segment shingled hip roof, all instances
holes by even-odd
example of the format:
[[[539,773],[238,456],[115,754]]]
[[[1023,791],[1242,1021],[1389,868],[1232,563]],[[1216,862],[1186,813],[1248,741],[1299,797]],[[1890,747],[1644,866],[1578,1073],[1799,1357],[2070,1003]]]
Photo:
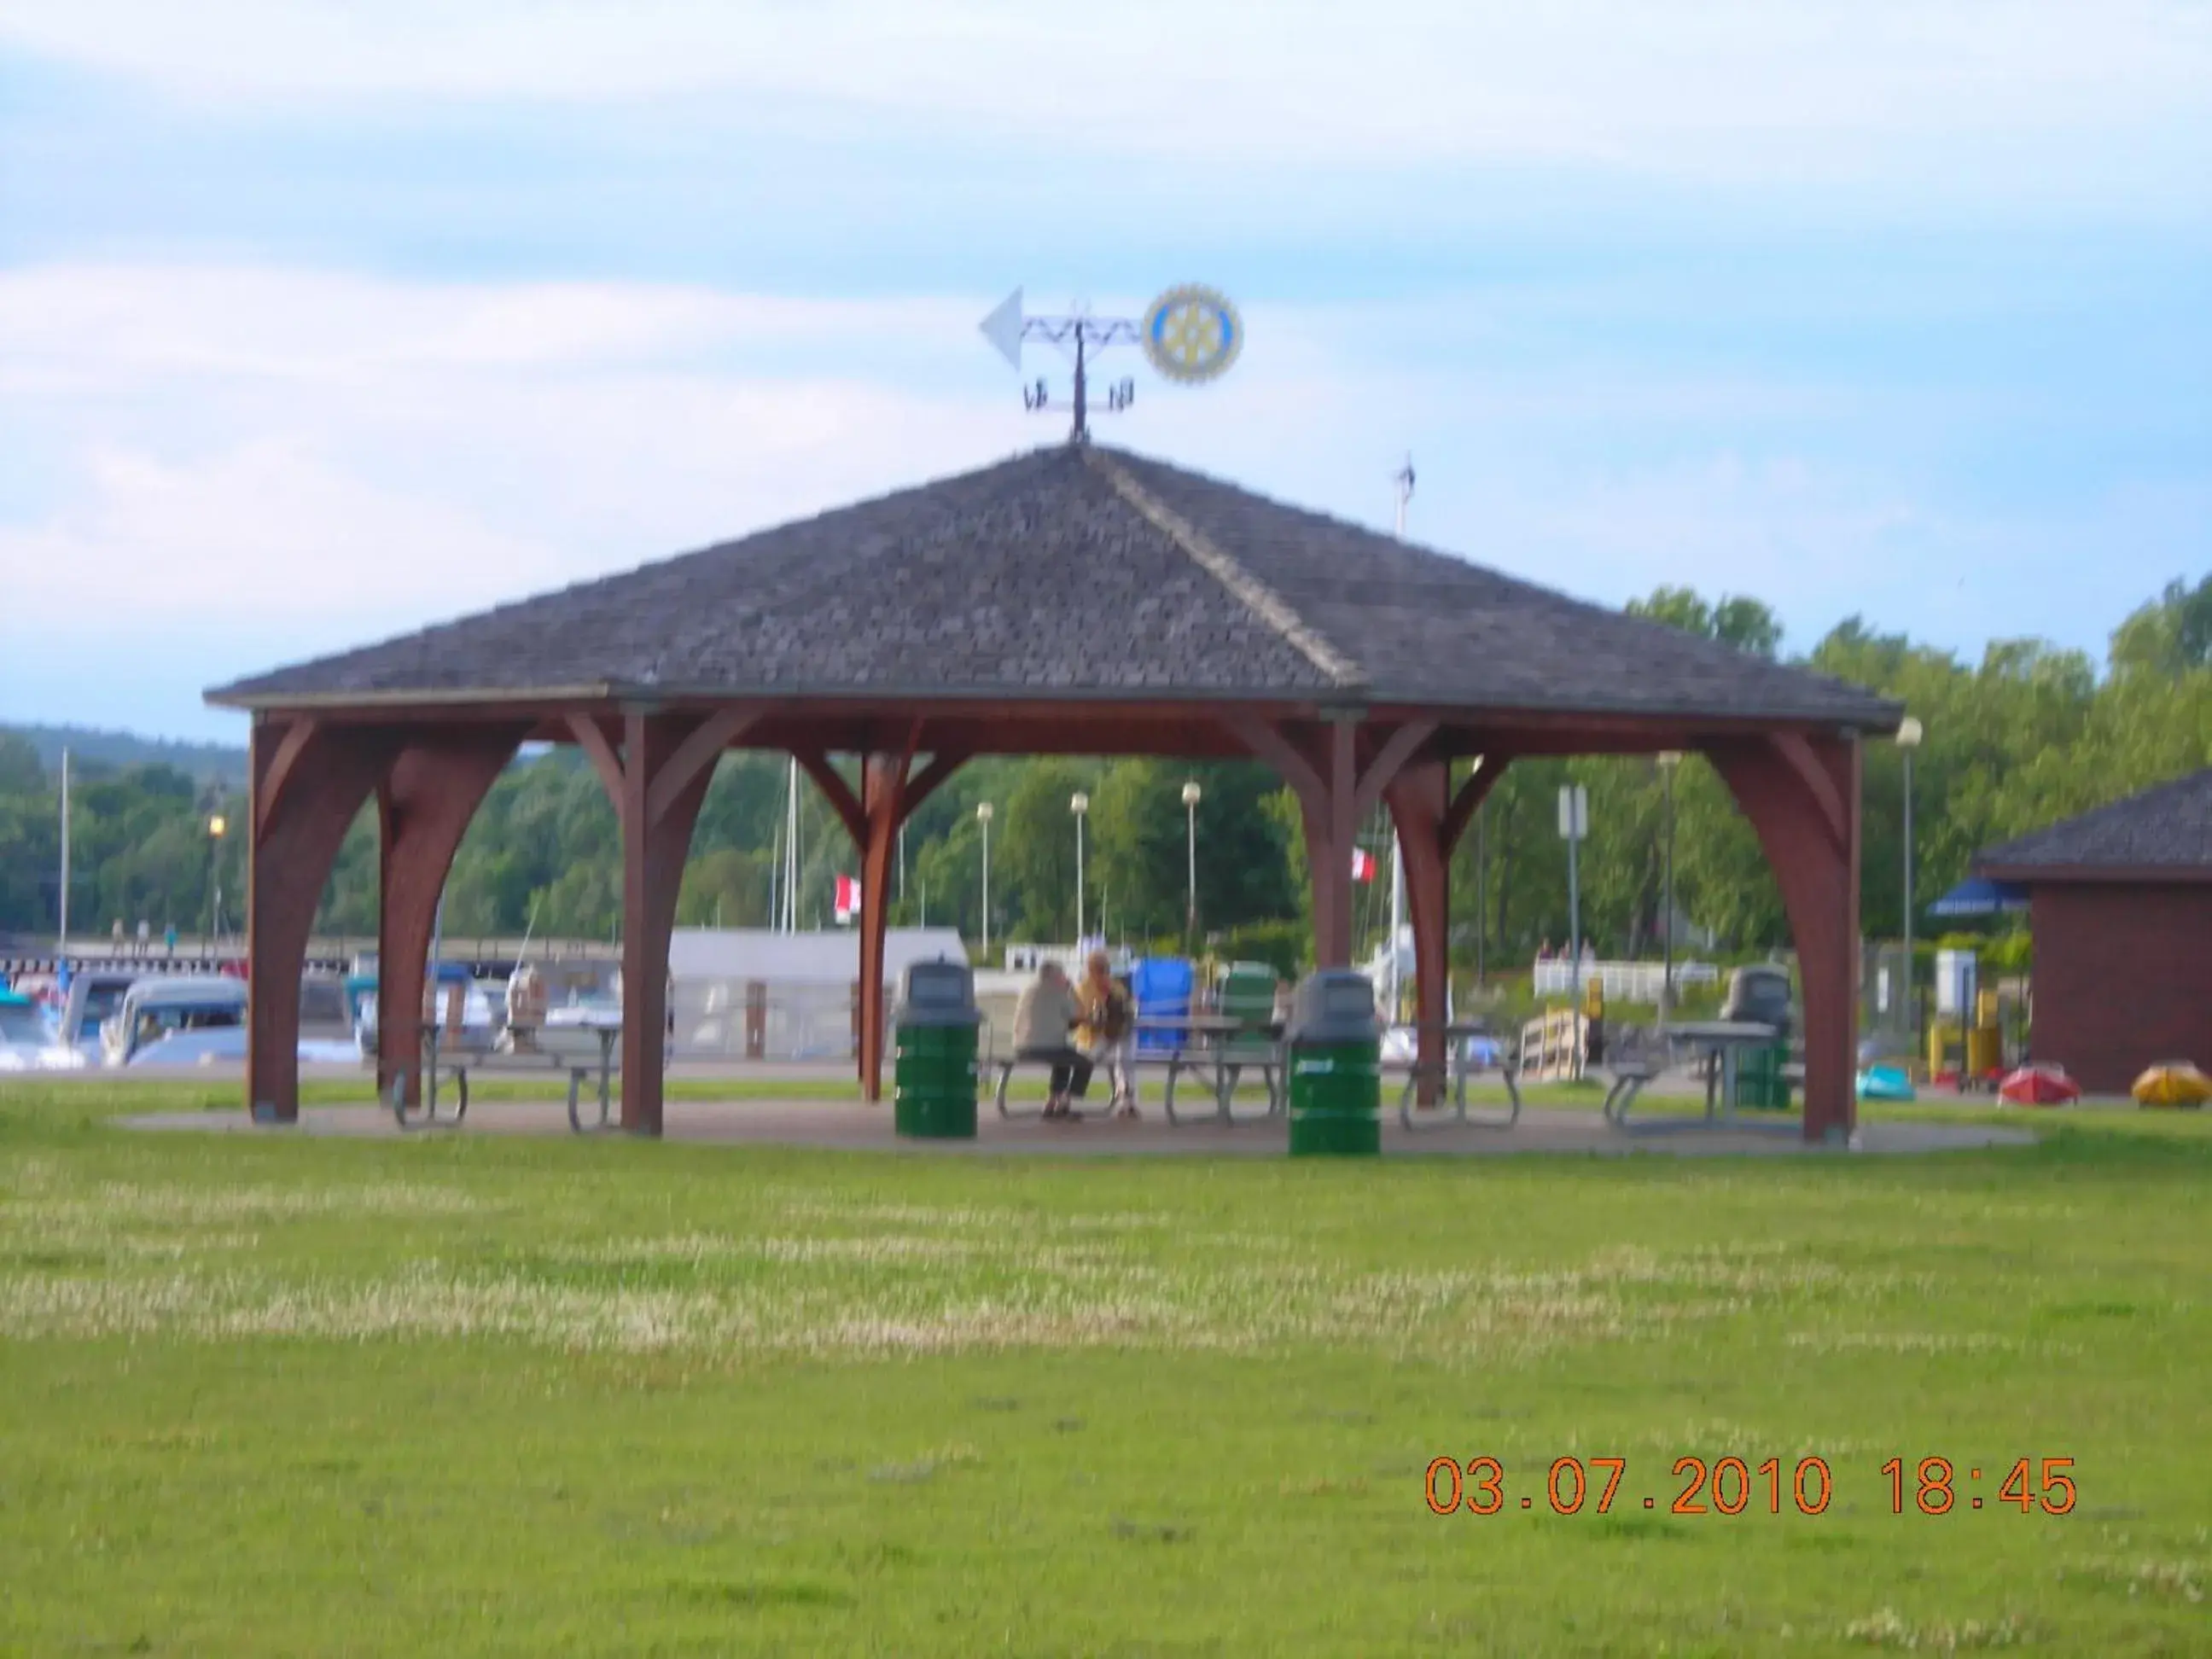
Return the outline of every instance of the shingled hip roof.
[[[210,691],[210,702],[250,708],[605,697],[1221,700],[1351,703],[1804,721],[1877,732],[1894,730],[1900,710],[1863,690],[1600,607],[1158,462],[1086,445],[1065,445]]]
[[[2032,879],[2039,874],[2062,878],[2069,872],[2112,874],[2138,872],[2148,880],[2163,876],[2212,880],[2212,769],[2207,769],[2117,801],[1982,852],[1974,861],[1978,868]]]

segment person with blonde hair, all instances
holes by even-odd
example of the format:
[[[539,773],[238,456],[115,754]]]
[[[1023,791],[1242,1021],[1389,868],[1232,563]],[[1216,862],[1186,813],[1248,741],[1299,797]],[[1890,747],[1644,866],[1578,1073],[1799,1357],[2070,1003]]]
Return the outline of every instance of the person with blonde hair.
[[[1102,950],[1091,952],[1079,995],[1084,1006],[1084,1030],[1086,1051],[1093,1064],[1106,1070],[1111,1089],[1111,1104],[1117,1115],[1133,1118],[1139,1115],[1132,1059],[1135,1006],[1128,990],[1112,976],[1109,955]]]

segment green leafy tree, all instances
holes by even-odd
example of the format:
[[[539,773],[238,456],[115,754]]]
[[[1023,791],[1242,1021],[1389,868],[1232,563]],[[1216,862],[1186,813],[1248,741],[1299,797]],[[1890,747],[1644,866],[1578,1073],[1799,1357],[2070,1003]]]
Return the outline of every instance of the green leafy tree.
[[[1075,936],[1076,831],[1069,801],[1076,792],[1097,787],[1097,769],[1073,761],[1055,758],[1035,761],[1022,774],[993,823],[994,887],[1003,879],[1008,911],[1015,919],[1011,933],[1036,941],[1066,940]],[[1097,915],[1094,903],[1086,906],[1090,917]]]
[[[2178,675],[2212,666],[2212,575],[2207,575],[2192,588],[2179,579],[2168,584],[2159,597],[2132,612],[2111,637],[2110,662],[2116,672]]]

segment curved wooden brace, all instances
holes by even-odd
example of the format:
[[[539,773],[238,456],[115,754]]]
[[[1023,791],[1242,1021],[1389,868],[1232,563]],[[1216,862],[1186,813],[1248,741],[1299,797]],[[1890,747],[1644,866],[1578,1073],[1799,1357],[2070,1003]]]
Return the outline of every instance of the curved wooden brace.
[[[1452,798],[1442,820],[1442,841],[1447,856],[1455,848],[1480,805],[1498,781],[1511,757],[1501,752],[1489,752],[1476,757],[1475,769],[1461,785]]]
[[[908,781],[903,793],[905,813],[909,817],[936,789],[971,757],[964,751],[942,750],[933,754],[926,765]]]
[[[253,800],[252,834],[258,835],[278,810],[301,756],[319,732],[322,723],[314,717],[301,715],[284,724]]]
[[[595,718],[583,714],[570,714],[565,718],[568,728],[596,770],[611,799],[619,812],[624,799],[624,763]]]
[[[837,815],[857,848],[865,848],[867,841],[867,819],[860,802],[842,775],[837,772],[820,750],[793,750],[793,757],[814,781]]]
[[[1222,721],[1224,729],[1256,757],[1274,768],[1310,810],[1317,810],[1326,793],[1321,770],[1289,737],[1272,723],[1254,716],[1230,715]]]
[[[1361,821],[1372,808],[1390,781],[1397,775],[1410,757],[1437,730],[1437,720],[1413,720],[1393,731],[1359,775],[1354,797],[1352,816],[1355,822]]]
[[[1798,733],[1777,733],[1769,739],[1774,750],[1791,769],[1820,815],[1832,845],[1840,848],[1847,839],[1847,809],[1832,776],[1820,763],[1807,738]]]
[[[754,706],[732,705],[714,709],[680,742],[653,778],[647,793],[647,816],[649,825],[659,823],[702,768],[710,774],[721,754],[763,718],[763,711]]]

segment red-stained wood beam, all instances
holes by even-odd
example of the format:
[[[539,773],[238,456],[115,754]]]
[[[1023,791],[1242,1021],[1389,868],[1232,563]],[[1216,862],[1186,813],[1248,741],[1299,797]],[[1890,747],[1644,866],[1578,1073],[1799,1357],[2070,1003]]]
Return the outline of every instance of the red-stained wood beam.
[[[1833,738],[1795,757],[1779,735],[1764,739],[1713,744],[1705,750],[1759,838],[1781,891],[1797,957],[1803,1000],[1806,1068],[1803,1133],[1808,1141],[1844,1141],[1856,1131],[1856,1066],[1860,832],[1860,745],[1852,738]],[[1840,802],[1845,814],[1839,835],[1830,812]]]
[[[1806,738],[1796,733],[1777,733],[1771,740],[1772,746],[1796,775],[1820,815],[1833,843],[1841,848],[1848,835],[1848,809],[1830,771],[1821,763]]]
[[[791,751],[797,763],[811,778],[837,815],[857,847],[865,848],[867,843],[867,817],[861,803],[842,775],[837,772],[820,749],[794,747]]]
[[[1223,726],[1250,753],[1275,769],[1302,801],[1316,805],[1325,798],[1326,790],[1319,767],[1283,732],[1271,722],[1255,717],[1232,716],[1222,721]]]
[[[258,836],[276,813],[302,753],[321,728],[321,722],[312,716],[302,716],[286,723],[273,749],[265,775],[253,793],[252,809],[249,816],[251,834]]]
[[[1356,721],[1343,720],[1331,722],[1324,732],[1326,763],[1320,779],[1322,833],[1317,837],[1309,817],[1310,875],[1313,888],[1316,965],[1323,968],[1350,966],[1352,921],[1350,860],[1357,833]]]
[[[647,823],[657,825],[702,769],[710,771],[720,756],[761,719],[757,708],[733,704],[714,711],[685,736],[653,779],[647,797]]]
[[[1441,825],[1442,843],[1447,854],[1455,848],[1481,804],[1502,776],[1510,756],[1494,751],[1478,757],[1477,769],[1458,787],[1445,811]]]
[[[932,754],[928,762],[907,781],[903,793],[905,815],[910,817],[929,796],[971,757],[967,753],[940,748]]]
[[[571,712],[566,718],[568,730],[589,759],[619,813],[624,803],[624,763],[593,714]]]
[[[1372,808],[1391,779],[1395,777],[1411,756],[1436,732],[1437,723],[1432,720],[1411,721],[1389,732],[1358,777],[1353,805],[1354,821],[1363,818]]]

